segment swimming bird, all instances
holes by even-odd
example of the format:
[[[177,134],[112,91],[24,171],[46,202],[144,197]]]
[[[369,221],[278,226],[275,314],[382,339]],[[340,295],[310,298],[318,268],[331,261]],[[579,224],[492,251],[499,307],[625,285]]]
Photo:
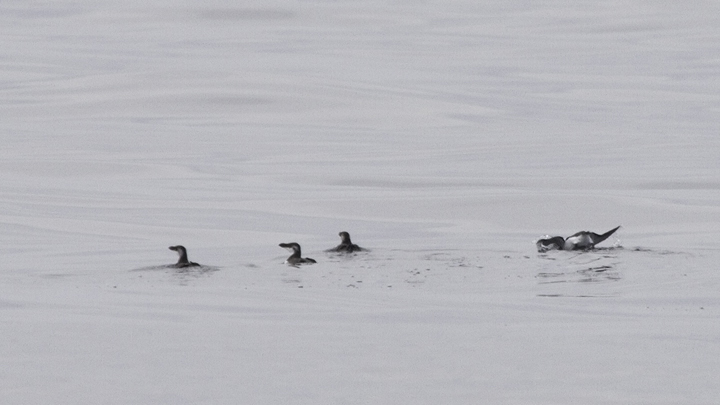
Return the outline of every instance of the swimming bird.
[[[301,248],[299,244],[295,242],[290,243],[283,243],[279,244],[279,246],[293,252],[288,258],[285,262],[285,264],[296,266],[300,264],[309,264],[316,263],[315,259],[309,258],[301,258]]]
[[[197,263],[188,261],[187,251],[185,247],[180,245],[175,246],[170,246],[169,249],[177,252],[179,256],[179,260],[173,267],[181,268],[188,267],[201,266]]]
[[[585,231],[578,232],[571,236],[564,238],[560,236],[550,237],[538,240],[536,243],[537,248],[539,252],[543,252],[554,249],[565,250],[571,250],[590,249],[605,240],[618,230],[621,227],[619,226],[601,235],[593,232]]]
[[[337,246],[333,248],[326,250],[326,252],[352,253],[353,252],[364,251],[367,249],[362,248],[357,245],[352,243],[348,232],[343,231],[338,234],[342,242]]]

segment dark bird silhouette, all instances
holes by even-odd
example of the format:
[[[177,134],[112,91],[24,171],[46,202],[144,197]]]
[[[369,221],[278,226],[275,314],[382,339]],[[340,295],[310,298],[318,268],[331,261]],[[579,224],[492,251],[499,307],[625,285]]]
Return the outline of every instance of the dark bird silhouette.
[[[587,231],[581,231],[571,236],[564,238],[560,236],[550,237],[538,240],[536,243],[537,248],[539,252],[543,252],[554,249],[563,250],[572,250],[591,249],[596,245],[604,241],[618,230],[621,227],[619,226],[603,234],[599,234]]]
[[[348,232],[343,231],[338,234],[342,242],[337,246],[333,248],[326,250],[326,252],[352,253],[362,251],[366,251],[366,249],[362,248],[357,245],[352,243]]]
[[[188,259],[187,251],[185,247],[180,245],[175,246],[170,246],[169,249],[177,252],[179,256],[178,262],[172,267],[181,268],[188,267],[201,266],[199,264],[194,262],[190,262]]]
[[[316,263],[315,259],[309,258],[301,258],[301,248],[299,244],[295,242],[290,243],[283,243],[279,244],[279,246],[293,252],[286,260],[285,263],[291,265],[296,266],[302,264],[309,264]]]

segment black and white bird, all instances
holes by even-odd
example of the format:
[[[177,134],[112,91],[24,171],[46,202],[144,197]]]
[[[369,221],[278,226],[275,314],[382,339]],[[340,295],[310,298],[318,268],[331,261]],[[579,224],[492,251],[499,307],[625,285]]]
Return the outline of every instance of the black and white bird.
[[[342,242],[337,246],[333,248],[326,250],[326,252],[351,253],[362,251],[366,251],[366,249],[362,248],[357,245],[352,243],[350,236],[348,232],[343,231],[338,234]]]
[[[180,268],[189,267],[200,266],[199,264],[194,262],[190,262],[188,259],[187,251],[185,247],[180,245],[170,246],[169,249],[177,252],[179,256],[178,262],[172,267]]]
[[[293,252],[286,260],[284,263],[289,265],[296,266],[302,264],[312,264],[317,262],[311,258],[301,258],[301,248],[299,244],[295,242],[290,243],[283,243],[279,244],[279,246]]]
[[[536,241],[536,245],[539,252],[543,252],[554,249],[563,250],[584,250],[591,249],[596,245],[604,241],[618,230],[621,227],[619,226],[603,234],[599,234],[587,231],[580,231],[571,236],[564,238],[560,236],[548,237]]]

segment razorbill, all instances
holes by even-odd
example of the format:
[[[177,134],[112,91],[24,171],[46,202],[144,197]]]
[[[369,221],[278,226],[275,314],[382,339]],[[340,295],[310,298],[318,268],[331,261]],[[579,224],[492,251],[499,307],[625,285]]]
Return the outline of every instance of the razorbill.
[[[170,246],[169,249],[177,252],[179,256],[178,262],[172,267],[182,268],[186,267],[201,266],[197,263],[188,261],[187,251],[185,247],[180,245],[175,246]]]
[[[590,249],[605,240],[618,230],[621,227],[619,226],[601,235],[593,232],[585,231],[578,232],[571,236],[564,238],[560,236],[548,237],[539,240],[535,243],[539,252],[543,252],[554,249],[565,250],[571,250]]]
[[[295,242],[290,243],[283,243],[279,244],[279,246],[293,252],[287,259],[285,262],[285,264],[296,266],[300,264],[309,264],[316,263],[315,259],[309,258],[301,258],[301,248],[299,244]]]
[[[337,246],[333,248],[326,250],[326,252],[352,253],[353,252],[365,251],[366,249],[362,248],[357,245],[352,243],[350,236],[348,232],[343,231],[338,234],[342,242]]]

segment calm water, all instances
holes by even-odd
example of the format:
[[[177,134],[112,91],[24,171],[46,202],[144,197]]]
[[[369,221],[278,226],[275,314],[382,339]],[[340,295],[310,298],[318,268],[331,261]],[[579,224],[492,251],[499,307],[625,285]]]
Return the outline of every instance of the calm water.
[[[710,377],[718,373],[718,239],[720,235],[719,40],[720,6],[708,1],[689,6],[656,1],[513,4],[490,2],[231,2],[37,2],[3,2],[0,6],[0,230],[0,300],[2,388],[10,402],[197,403],[478,403],[715,403],[719,391]],[[624,228],[595,253],[536,253],[533,240],[546,234],[567,236],[582,229],[602,232],[621,224]],[[319,265],[299,270],[280,265],[286,256],[277,243],[298,241]],[[191,258],[218,271],[180,272],[158,267],[177,259],[167,246],[187,245]],[[321,251],[337,244],[341,229],[372,252],[348,259],[327,256]]]

